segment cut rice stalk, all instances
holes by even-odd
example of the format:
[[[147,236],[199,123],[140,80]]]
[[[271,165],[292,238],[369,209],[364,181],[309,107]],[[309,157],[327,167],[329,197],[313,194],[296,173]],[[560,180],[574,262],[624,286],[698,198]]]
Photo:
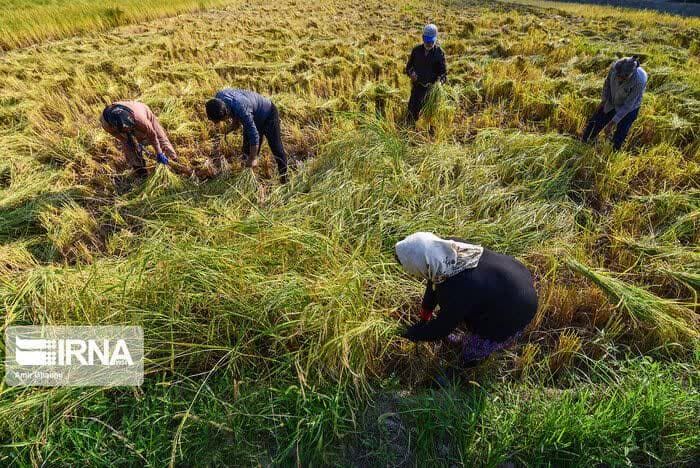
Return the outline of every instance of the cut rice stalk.
[[[181,190],[184,186],[182,179],[171,171],[166,165],[158,164],[155,170],[144,185],[139,197],[141,199],[153,198],[163,194],[169,193],[173,191]]]
[[[571,269],[581,274],[602,289],[608,296],[611,301],[616,303],[618,308],[625,312],[632,321],[635,326],[647,329],[657,338],[660,344],[672,341],[687,343],[699,337],[697,319],[692,310],[680,303],[657,296],[643,288],[632,285],[614,277],[608,272],[590,268],[573,259],[569,258],[566,262]]]

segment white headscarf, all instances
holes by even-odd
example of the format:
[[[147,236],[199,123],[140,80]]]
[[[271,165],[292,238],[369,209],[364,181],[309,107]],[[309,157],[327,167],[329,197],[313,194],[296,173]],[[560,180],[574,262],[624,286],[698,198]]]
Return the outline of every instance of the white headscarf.
[[[400,263],[409,274],[438,284],[455,275],[467,269],[476,267],[483,252],[483,247],[449,240],[445,240],[431,233],[419,232],[411,235],[396,244],[395,250]]]

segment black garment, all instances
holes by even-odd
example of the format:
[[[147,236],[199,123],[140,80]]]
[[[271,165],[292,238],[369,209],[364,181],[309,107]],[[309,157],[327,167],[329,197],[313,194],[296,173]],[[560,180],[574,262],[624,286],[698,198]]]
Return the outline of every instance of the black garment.
[[[419,84],[413,84],[408,104],[408,109],[409,117],[412,122],[416,122],[418,119],[430,87],[425,87]]]
[[[412,51],[405,69],[405,73],[410,76],[412,72],[415,72],[418,78],[416,82],[412,83],[411,93],[408,105],[408,115],[411,121],[417,121],[431,85],[438,81],[445,82],[447,73],[445,57],[444,53],[438,45],[427,51],[423,45],[417,45]]]
[[[615,115],[617,110],[613,109],[607,113],[604,112],[603,106],[600,106],[596,112],[591,118],[586,127],[583,133],[582,139],[585,143],[596,139],[599,133],[608,125]],[[640,107],[630,112],[616,125],[616,129],[612,138],[614,150],[620,150],[632,126],[638,115]]]
[[[428,282],[422,306],[431,309],[440,306],[437,317],[430,321],[416,324],[407,329],[404,336],[412,341],[431,341],[445,338],[463,321],[469,331],[481,337],[498,342],[504,341],[525,328],[533,319],[537,309],[538,299],[531,275],[527,268],[514,258],[485,249],[476,268],[466,270],[433,287],[432,283]],[[466,242],[459,239],[452,239],[461,242]]]
[[[443,51],[437,44],[428,52],[422,44],[413,48],[405,69],[405,73],[410,76],[411,72],[415,72],[418,78],[416,83],[426,86],[434,83],[438,81],[445,82],[447,72],[445,56]]]
[[[272,104],[270,115],[257,129],[259,134],[259,138],[258,155],[266,136],[271,150],[276,161],[281,180],[285,183],[287,175],[287,156],[282,143],[281,134],[281,123],[278,110],[276,106]],[[243,145],[243,153],[248,154],[250,144],[247,137],[244,134]]]

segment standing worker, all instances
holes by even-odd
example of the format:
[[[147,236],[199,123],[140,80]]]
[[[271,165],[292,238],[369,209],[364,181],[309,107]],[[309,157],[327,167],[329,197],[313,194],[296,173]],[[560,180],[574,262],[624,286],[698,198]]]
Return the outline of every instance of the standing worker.
[[[443,239],[431,233],[419,232],[409,236],[396,244],[395,251],[398,261],[409,274],[428,281],[420,314],[422,322],[409,327],[402,336],[412,341],[432,341],[444,338],[453,345],[461,345],[461,363],[467,367],[473,366],[494,352],[512,346],[534,317],[537,310],[538,300],[531,275],[527,268],[512,257],[496,253],[477,245],[471,245],[459,239]],[[463,322],[470,333],[465,335],[453,333],[457,326]],[[434,309],[439,306],[437,317],[433,318]]]
[[[243,126],[243,150],[246,166],[253,168],[259,164],[257,160],[263,140],[267,136],[268,143],[277,163],[280,178],[283,183],[287,181],[287,157],[281,138],[281,123],[277,108],[269,99],[254,92],[247,90],[226,88],[218,92],[215,97],[206,102],[206,112],[209,119],[216,123],[229,119],[231,123],[230,127],[225,131],[224,135]]]
[[[177,155],[165,131],[154,114],[147,105],[136,101],[119,101],[108,106],[103,110],[100,121],[103,128],[121,143],[123,153],[127,161],[134,170],[137,176],[144,178],[147,174],[143,155],[144,146],[152,145],[156,153],[156,161],[161,164],[168,164],[170,158],[177,161]]]
[[[614,149],[619,150],[622,146],[633,123],[637,118],[642,101],[647,82],[648,74],[641,68],[637,56],[617,60],[611,67],[604,84],[601,103],[587,125],[582,136],[582,142],[588,142],[595,139],[602,130],[608,131],[612,125],[617,125],[612,139]]]
[[[414,124],[418,119],[426,97],[432,85],[439,81],[445,83],[447,76],[447,72],[445,56],[441,47],[437,44],[438,30],[434,24],[427,24],[423,30],[423,43],[413,48],[404,72],[410,77],[412,84],[411,93],[408,105],[408,116]]]

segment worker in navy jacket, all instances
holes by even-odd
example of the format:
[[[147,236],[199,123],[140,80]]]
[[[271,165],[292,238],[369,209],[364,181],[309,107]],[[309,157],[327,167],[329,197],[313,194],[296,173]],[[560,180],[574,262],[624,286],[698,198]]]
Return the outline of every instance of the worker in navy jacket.
[[[232,123],[227,133],[243,126],[243,151],[247,167],[257,167],[257,161],[262,143],[266,137],[277,164],[281,180],[286,182],[287,166],[287,156],[282,143],[280,118],[277,108],[268,98],[249,90],[227,88],[218,92],[215,97],[206,102],[206,112],[209,119],[217,123],[228,119]]]

